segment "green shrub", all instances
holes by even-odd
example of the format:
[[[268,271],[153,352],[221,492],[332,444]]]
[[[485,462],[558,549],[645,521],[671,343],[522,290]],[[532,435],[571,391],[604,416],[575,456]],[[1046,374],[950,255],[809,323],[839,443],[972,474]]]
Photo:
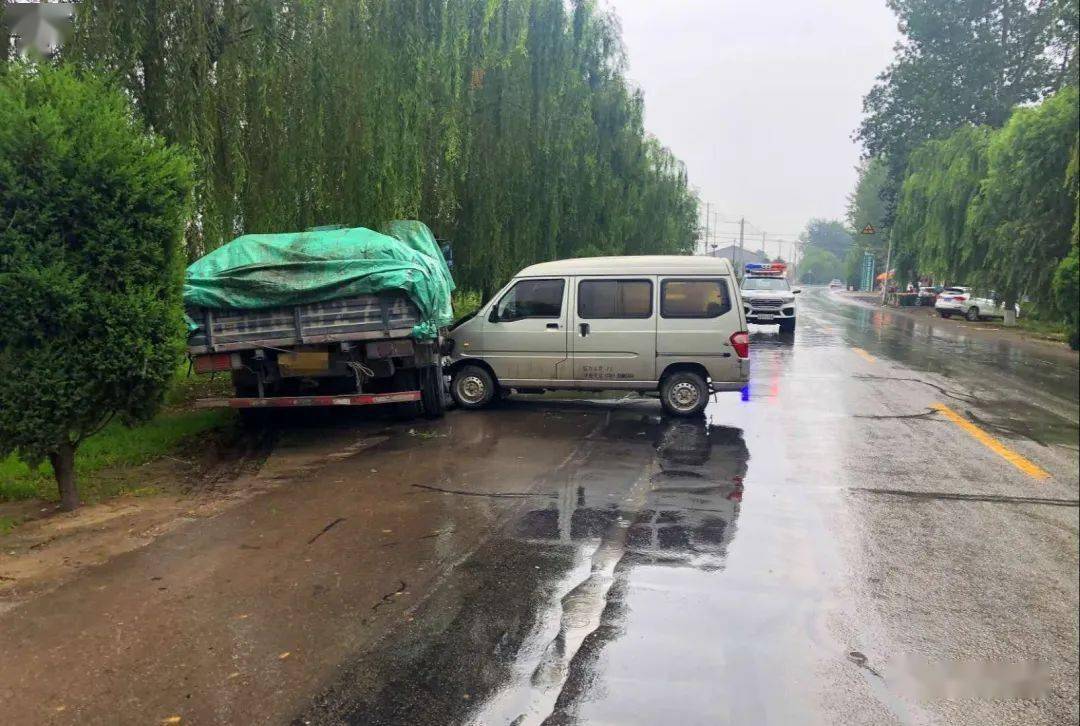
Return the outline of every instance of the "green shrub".
[[[81,443],[115,419],[128,426],[151,419],[159,407],[181,355],[184,339],[180,293],[183,259],[181,244],[192,187],[192,168],[188,159],[146,129],[134,114],[129,97],[102,78],[62,66],[13,64],[0,71],[0,342],[0,457],[13,453],[31,464],[48,458],[56,477],[64,509],[79,506],[74,452]]]

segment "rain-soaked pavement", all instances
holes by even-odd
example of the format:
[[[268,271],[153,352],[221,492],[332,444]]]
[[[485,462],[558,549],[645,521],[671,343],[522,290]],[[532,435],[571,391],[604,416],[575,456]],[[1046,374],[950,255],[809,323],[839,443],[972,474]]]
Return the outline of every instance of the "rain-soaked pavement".
[[[179,716],[183,723],[410,724],[1074,724],[1078,716],[1078,392],[1076,359],[969,334],[961,324],[942,325],[839,301],[822,290],[808,290],[795,337],[752,329],[753,382],[743,395],[719,396],[701,421],[666,420],[655,401],[631,397],[583,398],[520,396],[489,412],[454,412],[436,424],[339,419],[287,428],[275,457],[316,451],[317,464],[283,476],[281,486],[213,518],[193,522],[0,617],[0,721],[7,723],[153,723]]]

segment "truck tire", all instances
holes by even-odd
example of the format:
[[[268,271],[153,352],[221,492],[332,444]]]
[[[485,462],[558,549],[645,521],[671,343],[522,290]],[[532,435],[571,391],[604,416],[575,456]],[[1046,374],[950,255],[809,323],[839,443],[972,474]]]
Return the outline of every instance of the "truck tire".
[[[258,396],[258,384],[255,376],[246,370],[232,370],[231,375],[232,383],[236,398],[252,398]]]
[[[421,397],[421,411],[424,417],[431,419],[441,418],[445,412],[445,401],[443,393],[444,382],[441,365],[434,365],[420,368],[419,377]]]
[[[664,379],[661,383],[660,390],[660,396],[662,407],[669,415],[681,417],[689,417],[701,415],[709,401],[709,392],[706,382],[702,376],[692,371],[677,371]]]
[[[496,384],[490,373],[482,367],[474,365],[465,365],[455,371],[452,377],[451,386],[451,394],[456,404],[463,409],[479,409],[488,405],[496,395]]]
[[[789,334],[794,333],[796,326],[796,318],[791,318],[789,319],[783,319],[779,321],[779,332],[783,334]]]

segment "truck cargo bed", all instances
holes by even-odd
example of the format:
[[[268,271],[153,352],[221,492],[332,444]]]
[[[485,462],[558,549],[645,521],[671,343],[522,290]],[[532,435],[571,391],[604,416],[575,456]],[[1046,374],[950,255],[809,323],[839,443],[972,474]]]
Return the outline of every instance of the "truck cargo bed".
[[[414,326],[421,322],[418,307],[403,293],[361,295],[310,304],[256,310],[196,308],[187,308],[187,314],[199,327],[189,335],[188,352],[194,354],[246,350],[264,347],[287,347],[296,345],[409,336]]]

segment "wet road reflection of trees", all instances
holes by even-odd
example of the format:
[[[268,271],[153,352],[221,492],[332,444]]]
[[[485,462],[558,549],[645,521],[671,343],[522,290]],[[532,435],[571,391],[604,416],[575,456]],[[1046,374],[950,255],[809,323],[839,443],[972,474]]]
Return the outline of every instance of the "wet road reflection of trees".
[[[653,413],[653,403],[576,402],[512,402],[520,416],[598,415],[598,426],[567,465],[538,484],[531,506],[517,512],[504,529],[453,570],[445,583],[416,611],[413,622],[390,634],[376,651],[362,654],[296,723],[412,724],[433,723],[527,724],[561,720],[591,678],[589,671],[599,649],[621,634],[625,577],[638,566],[693,568],[707,573],[720,570],[735,533],[749,456],[741,429],[709,425],[703,420],[666,420]]]
[[[602,472],[592,471],[588,461],[582,473],[582,481],[569,480],[557,501],[524,514],[513,529],[518,538],[566,541],[601,539],[614,527],[626,526],[625,557],[632,563],[687,565],[710,569],[722,566],[726,546],[734,534],[749,454],[739,429],[708,425],[703,421],[666,420],[644,416],[614,417],[599,436],[618,442],[647,439],[656,455],[641,500],[628,509],[622,497],[612,496],[624,492],[626,481],[610,481]]]
[[[749,456],[740,429],[707,425],[704,421],[670,420],[613,410],[604,426],[592,434],[587,454],[562,485],[554,501],[524,513],[511,529],[514,540],[559,547],[572,555],[572,566],[553,588],[550,603],[516,653],[504,681],[468,718],[470,724],[510,723],[519,725],[566,722],[597,676],[594,665],[605,644],[623,636],[628,579],[637,566],[689,567],[704,571],[722,570],[727,548],[735,534]],[[632,637],[649,639],[649,633],[638,631]]]

